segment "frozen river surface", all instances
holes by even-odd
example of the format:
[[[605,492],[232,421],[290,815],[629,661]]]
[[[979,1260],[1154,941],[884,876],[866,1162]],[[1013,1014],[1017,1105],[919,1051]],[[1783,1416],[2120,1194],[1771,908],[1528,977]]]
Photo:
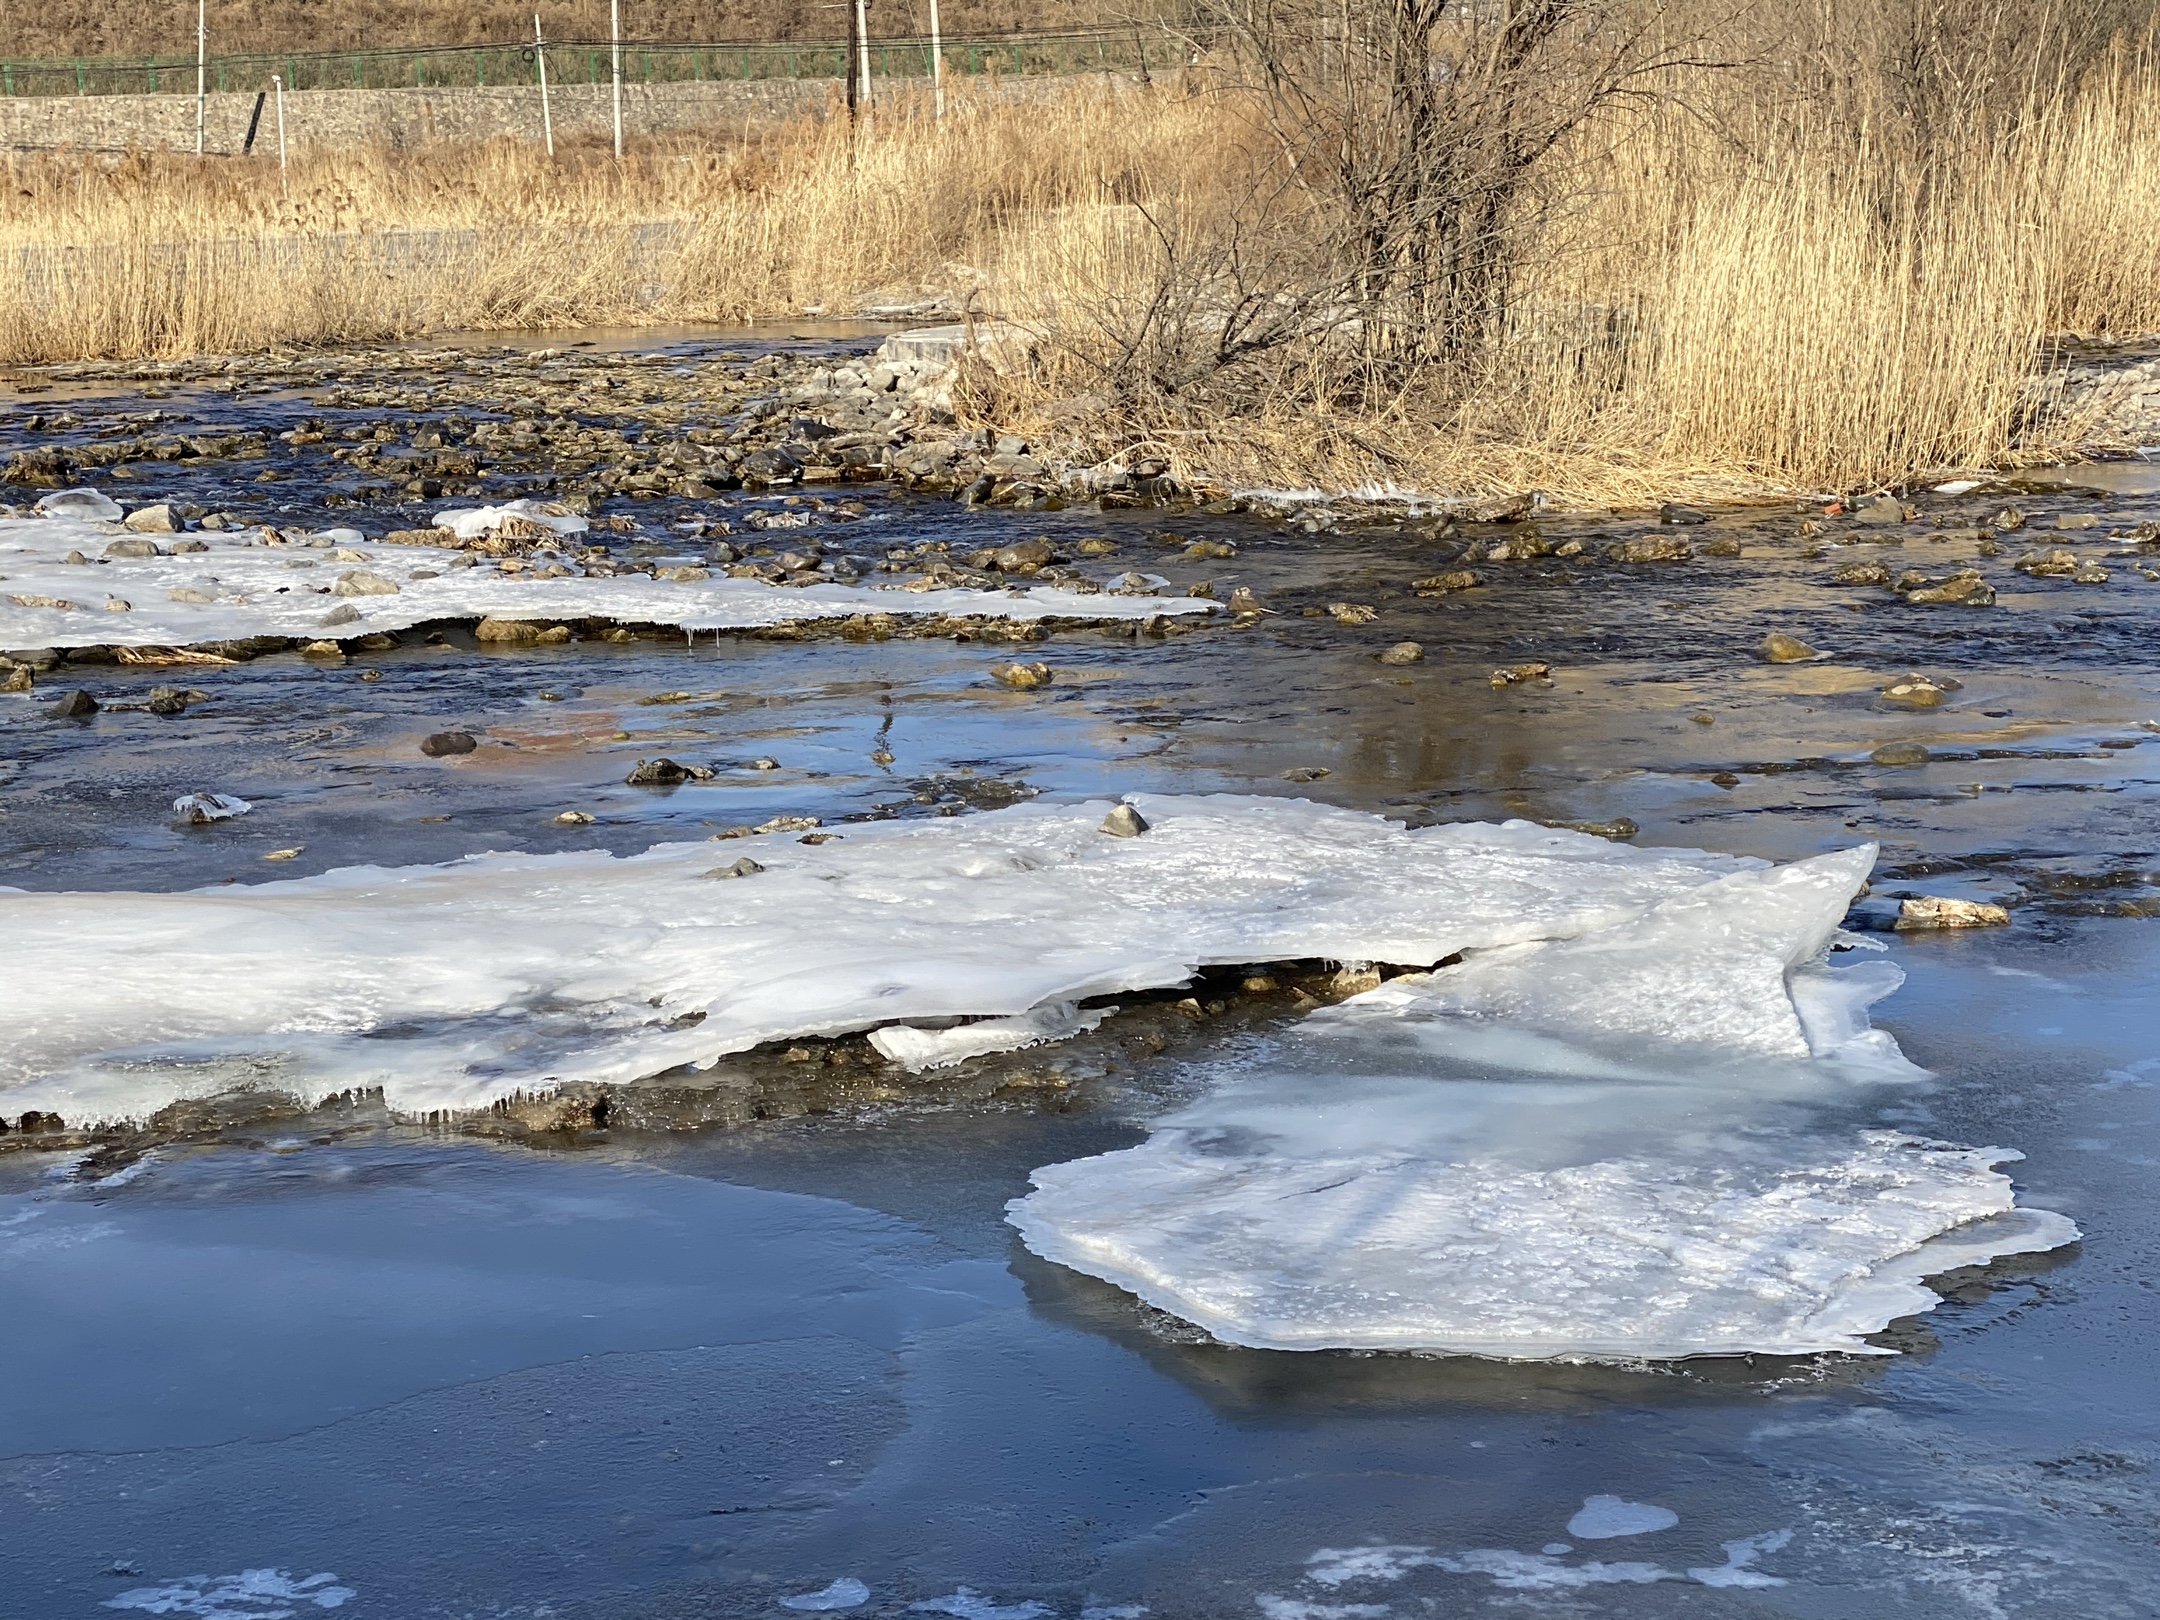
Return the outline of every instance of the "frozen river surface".
[[[325,666],[285,654],[226,669],[63,665],[0,712],[0,882],[26,892],[10,925],[23,1026],[6,1083],[64,1113],[91,1057],[105,1098],[203,1096],[150,1034],[218,1064],[307,1017],[202,1025],[191,1008],[273,1004],[329,961],[307,1062],[439,1105],[506,1100],[429,1127],[362,1096],[311,1110],[197,1101],[98,1134],[0,1136],[0,1571],[9,1616],[638,1617],[949,1614],[966,1619],[1451,1616],[2142,1617],[2160,1580],[2160,1425],[2149,1396],[2160,1200],[2160,960],[2153,591],[2127,542],[2103,586],[1994,570],[1999,608],[1928,611],[1830,578],[1856,555],[1936,568],[2006,502],[2133,531],[2160,502],[2071,486],[1943,497],[1889,540],[1768,510],[1719,515],[1686,565],[1612,565],[1598,552],[1648,519],[1546,520],[1547,538],[1591,537],[1592,559],[1492,566],[1476,591],[1415,597],[1439,542],[1417,525],[1313,536],[1236,514],[975,512],[864,487],[879,544],[1112,541],[1096,570],[1254,592],[1273,617],[1161,639],[1067,629],[1029,649],[1057,678],[1018,692],[989,677],[1011,650],[962,641],[643,640],[492,651],[455,629]],[[881,1060],[833,1014],[797,1018],[805,1046],[738,1051],[695,955],[674,1003],[577,1022],[597,967],[689,922],[658,893],[598,903],[560,880],[513,917],[470,884],[444,901],[464,933],[383,911],[350,959],[349,872],[513,851],[451,872],[659,869],[676,847],[785,816],[843,838],[703,842],[712,865],[756,849],[777,919],[753,947],[831,1002],[871,970],[921,996],[1001,976],[1120,1011],[1077,1039],[912,1072]],[[1700,1288],[1630,1319],[1640,1355],[1663,1333],[1760,1335],[1844,1285],[1781,1257],[1794,1226],[1887,1243],[1855,1143],[1999,1145],[2024,1159],[1941,1169],[1943,1209],[2054,1211],[2082,1240],[1937,1276],[1938,1306],[1852,1340],[1873,1355],[1733,1353],[1612,1366],[1256,1346],[1317,1333],[1490,1334],[1493,1275],[1541,1276],[1506,1332],[1573,1331],[1680,1284],[1638,1264],[1744,1205],[1761,1244],[1712,1319],[1688,1316]],[[964,846],[1006,885],[1057,887],[1059,971],[1017,901],[970,913],[929,883],[900,966],[842,957],[819,884],[874,904],[878,850]],[[1873,1023],[1787,980],[1840,910],[1872,842],[1876,896],[1927,893],[2010,903],[2008,930],[1880,937]],[[1379,1256],[1422,1198],[1470,1208],[1514,1185],[1393,1317],[1313,1281],[1311,1254]],[[1088,911],[1179,845],[1196,794],[1286,841],[1254,868],[1219,863],[1140,929]],[[323,507],[298,471],[266,495],[209,456],[173,469],[171,494],[301,524],[411,522]],[[1419,933],[1416,898],[1456,881],[1446,822],[1615,823],[1640,827],[1626,843],[1528,829],[1485,845],[1447,928]],[[1395,968],[1471,958],[1315,1015],[1301,1001],[1363,937]],[[1642,1198],[1588,1251],[1577,1166],[1622,1139]],[[1104,856],[1058,816],[1131,793],[1160,825]],[[519,1066],[601,1051],[576,1108],[516,1095]],[[204,922],[276,874],[279,932],[218,947]],[[351,1039],[367,956],[400,963],[390,1039]],[[555,975],[490,1026],[485,972],[513,959]],[[170,801],[196,789],[244,795],[247,816],[183,828]],[[1950,678],[1942,705],[1914,713],[1879,695],[1907,669]],[[1775,668],[1751,655],[1767,629],[1800,634],[1833,656]],[[178,674],[208,695],[175,716],[122,707]],[[712,773],[659,791],[622,778],[660,752]],[[1445,1161],[1520,1178],[1436,1187],[1404,1170]],[[1748,1178],[1813,1175],[1796,1214]],[[78,684],[107,706],[82,721],[43,713]],[[70,396],[84,436],[130,398]],[[269,395],[249,407],[267,428],[320,405]],[[423,754],[425,736],[474,735],[471,754]],[[1488,679],[1536,659],[1552,679]]]

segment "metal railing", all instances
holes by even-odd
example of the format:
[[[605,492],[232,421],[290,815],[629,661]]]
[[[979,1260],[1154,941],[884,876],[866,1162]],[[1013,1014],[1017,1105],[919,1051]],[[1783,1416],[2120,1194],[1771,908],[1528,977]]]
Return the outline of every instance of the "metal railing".
[[[253,53],[210,56],[207,79],[211,90],[250,92],[268,87],[274,74],[291,90],[529,86],[535,82],[534,46],[524,43],[332,52]],[[943,39],[943,65],[947,75],[1038,75],[1098,71],[1131,72],[1163,67],[1171,48],[1161,35],[1147,37],[1133,30],[1092,29],[1030,35]],[[729,42],[687,43],[625,40],[624,82],[651,84],[845,78],[847,45],[840,41],[783,43]],[[194,93],[197,62],[192,54],[149,58],[93,58],[0,62],[0,95],[31,96]],[[578,39],[546,43],[550,83],[598,84],[610,82],[610,41]],[[906,37],[869,41],[872,78],[928,78],[932,67],[929,39]]]

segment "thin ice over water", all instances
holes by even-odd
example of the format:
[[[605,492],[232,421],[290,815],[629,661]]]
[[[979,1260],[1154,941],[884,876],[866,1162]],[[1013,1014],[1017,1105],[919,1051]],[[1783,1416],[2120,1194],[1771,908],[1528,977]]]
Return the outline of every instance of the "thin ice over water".
[[[1137,798],[1152,831],[1126,839],[1099,830],[1109,805],[1025,806],[973,817],[855,825],[816,847],[779,833],[727,844],[764,868],[745,880],[714,882],[714,844],[665,844],[634,856],[489,854],[441,866],[345,869],[301,880],[163,894],[0,894],[0,928],[37,970],[0,1005],[0,1111],[47,1110],[70,1120],[137,1119],[176,1099],[256,1086],[308,1099],[379,1086],[393,1110],[465,1109],[567,1082],[626,1082],[774,1041],[900,1026],[888,1042],[926,1061],[983,1037],[921,1027],[959,1018],[1021,1020],[1002,1045],[1052,1036],[1058,1005],[1184,983],[1198,966],[1315,958],[1429,965],[1456,951],[1603,929],[1749,863],[1691,852],[1642,851],[1522,823],[1420,829],[1300,801],[1226,797]]]
[[[1215,604],[1198,598],[1087,594],[1046,586],[1017,591],[966,589],[911,591],[832,584],[792,588],[747,578],[660,580],[641,573],[605,578],[523,578],[465,565],[471,554],[427,547],[366,545],[348,547],[360,560],[334,561],[320,548],[250,544],[246,535],[197,534],[207,551],[72,564],[61,561],[72,549],[94,559],[124,530],[79,518],[55,517],[0,523],[0,647],[42,647],[183,645],[264,635],[343,639],[435,622],[483,618],[547,622],[587,619],[674,626],[689,631],[751,629],[875,614],[1012,620],[1132,621],[1215,612]],[[395,594],[334,595],[336,579],[353,569],[382,575],[398,587]]]
[[[1426,977],[1398,980],[1316,1016],[1131,1149],[1041,1169],[1010,1217],[1037,1254],[1107,1279],[1235,1344],[1281,1349],[1384,1348],[1527,1358],[1666,1358],[1701,1354],[1871,1352],[1862,1336],[1937,1302],[1921,1278],[1998,1255],[2056,1247],[2078,1235],[2062,1216],[2015,1209],[2003,1148],[1965,1148],[1868,1126],[1882,1093],[1921,1077],[1883,1033],[1866,1028],[1865,1007],[1897,984],[1885,963],[1833,970],[1822,957],[1875,852],[1865,848],[1694,884],[1631,919],[1574,938],[1484,950]]]

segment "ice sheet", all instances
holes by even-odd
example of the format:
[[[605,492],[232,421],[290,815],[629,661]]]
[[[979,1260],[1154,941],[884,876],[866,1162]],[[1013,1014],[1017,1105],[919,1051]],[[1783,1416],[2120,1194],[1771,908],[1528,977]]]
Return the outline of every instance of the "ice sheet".
[[[1869,1352],[1861,1336],[1936,1301],[1918,1279],[1980,1258],[2058,1246],[2077,1234],[2062,1216],[2015,1209],[2003,1149],[1958,1147],[1865,1126],[1883,1090],[1920,1078],[1885,1035],[1864,1028],[1863,1007],[1897,982],[1873,962],[1849,978],[1818,960],[1874,857],[1866,848],[1698,884],[1625,923],[1557,942],[1489,949],[1423,978],[1400,979],[1319,1015],[1131,1149],[1037,1170],[1034,1192],[1010,1205],[1011,1219],[1037,1254],[1109,1280],[1233,1343],[1258,1347],[1418,1349],[1522,1358],[1656,1358],[1725,1353]]]
[[[660,846],[636,856],[492,854],[437,867],[346,869],[307,879],[170,894],[0,894],[0,926],[20,960],[37,964],[0,999],[0,1112],[49,1111],[71,1120],[137,1119],[175,1099],[258,1085],[309,1098],[377,1086],[395,1110],[459,1109],[568,1081],[626,1081],[776,1040],[965,1018],[1014,1019],[1054,1004],[1182,983],[1197,966],[1314,958],[1428,965],[1460,950],[1587,934],[1755,864],[1687,851],[1645,851],[1522,823],[1420,829],[1302,801],[1225,797],[1138,797],[1152,831],[1125,839],[1098,830],[1109,805],[1025,806],[973,817],[846,826],[838,840],[810,847],[782,833],[745,841]],[[748,851],[765,870],[727,883],[703,876]]]
[[[1121,621],[1212,613],[1216,605],[1200,598],[1084,594],[1058,589],[909,591],[838,585],[776,587],[754,579],[659,580],[642,574],[605,578],[532,579],[451,564],[471,554],[429,548],[363,544],[345,548],[361,560],[334,561],[328,549],[253,544],[244,535],[194,534],[208,551],[101,561],[104,548],[115,538],[174,538],[129,536],[119,526],[66,516],[0,522],[0,648],[180,645],[261,635],[345,639],[437,621],[492,617],[548,622],[588,618],[707,631],[764,627],[872,614],[1035,620]],[[397,594],[335,595],[338,577],[356,569],[382,575],[398,586]],[[85,565],[61,562],[72,549],[92,560]],[[23,604],[43,601],[71,602],[72,608]],[[175,590],[209,600],[171,600]],[[344,608],[358,616],[327,622]]]

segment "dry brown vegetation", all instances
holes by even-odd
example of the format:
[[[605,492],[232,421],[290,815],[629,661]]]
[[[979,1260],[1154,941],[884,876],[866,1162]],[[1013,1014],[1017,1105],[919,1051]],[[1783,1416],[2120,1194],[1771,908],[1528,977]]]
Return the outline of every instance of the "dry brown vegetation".
[[[2160,329],[2160,65],[2103,7],[2007,11],[1994,0],[1933,0],[1722,19],[1714,31],[1677,8],[1614,0],[1522,0],[1496,17],[1550,25],[1505,39],[1438,0],[1336,1],[1302,15],[1283,0],[1262,21],[1224,9],[1208,60],[1154,86],[1078,83],[1042,102],[962,96],[944,125],[897,105],[856,135],[834,117],[641,145],[622,166],[583,146],[550,166],[535,147],[307,155],[281,195],[275,165],[16,158],[0,246],[0,359],[217,351],[453,327],[736,318],[941,293],[1030,333],[1028,362],[971,380],[971,409],[1092,458],[1144,441],[1193,474],[1234,485],[1395,485],[1439,492],[1545,489],[1566,500],[1871,483],[1916,469],[1985,463],[2048,446],[2027,418],[2052,333],[2125,334]]]
[[[224,0],[211,0],[211,50],[222,53],[352,50],[525,41],[537,9],[552,39],[605,39],[610,25],[606,0]],[[164,0],[148,6],[116,7],[91,0],[0,0],[0,54],[16,60],[110,56],[192,55],[197,8],[186,0]],[[847,31],[838,5],[773,0],[621,0],[625,36],[658,42],[836,40]],[[1092,25],[1106,16],[1102,0],[941,0],[941,26],[954,37],[1052,30]],[[912,37],[928,33],[928,0],[871,0],[868,10],[873,38]]]

